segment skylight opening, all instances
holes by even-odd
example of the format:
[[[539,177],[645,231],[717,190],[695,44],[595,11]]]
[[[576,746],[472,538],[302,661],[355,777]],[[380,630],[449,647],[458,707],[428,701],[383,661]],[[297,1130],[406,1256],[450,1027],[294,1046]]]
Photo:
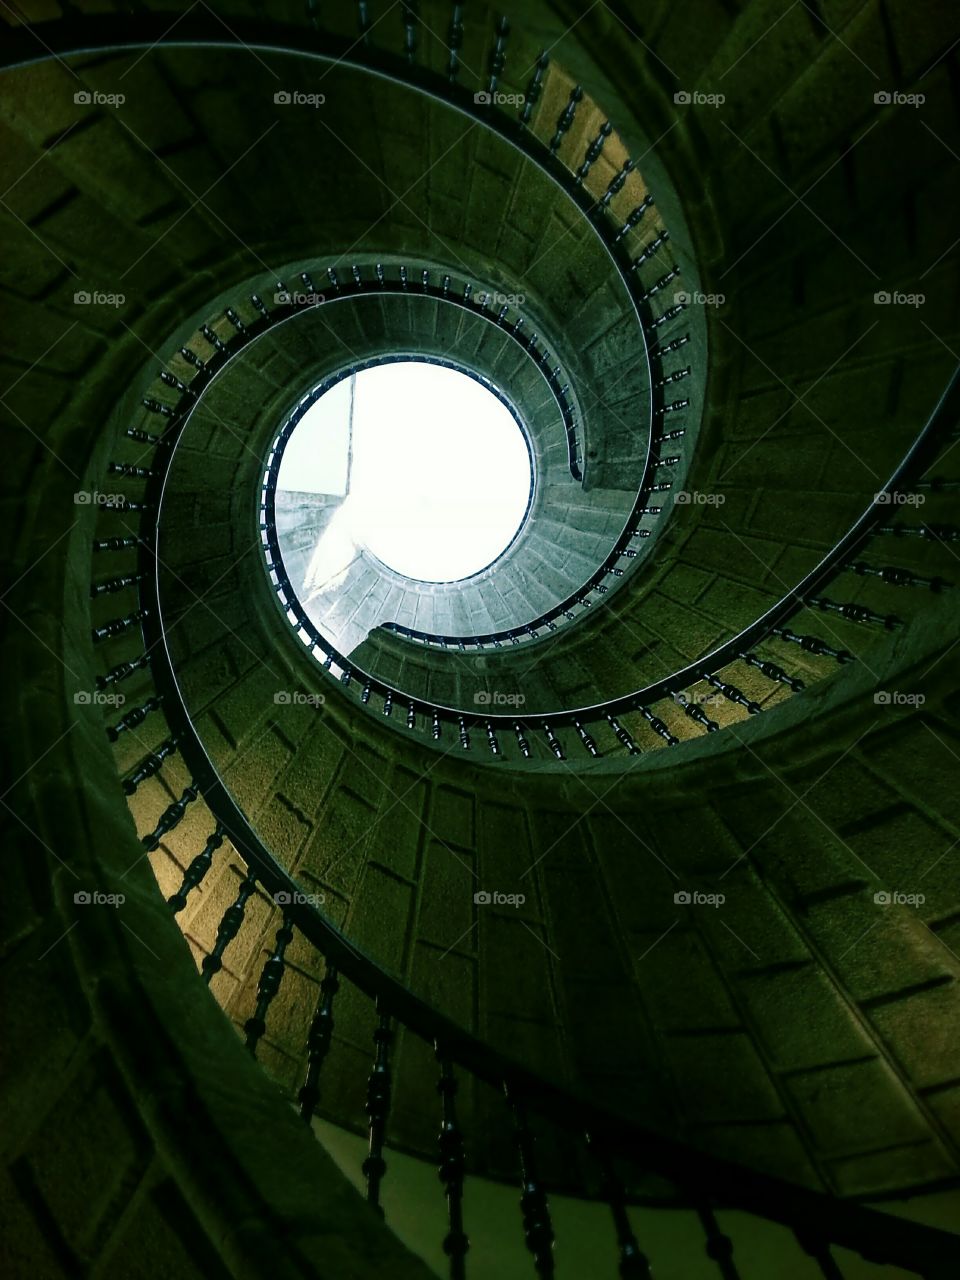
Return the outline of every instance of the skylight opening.
[[[343,581],[351,564],[365,549],[402,577],[424,582],[451,582],[471,577],[493,563],[513,541],[525,518],[532,489],[532,464],[527,440],[510,408],[480,381],[457,370],[424,361],[396,361],[368,368],[341,380],[308,408],[285,444],[276,486],[288,510],[297,493],[318,510],[316,537],[303,583],[309,595],[317,595]],[[287,558],[278,501],[277,535]]]

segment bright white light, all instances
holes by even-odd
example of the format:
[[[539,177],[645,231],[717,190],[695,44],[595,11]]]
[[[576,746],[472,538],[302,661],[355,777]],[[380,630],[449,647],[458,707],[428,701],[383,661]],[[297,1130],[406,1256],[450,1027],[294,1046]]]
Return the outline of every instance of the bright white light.
[[[348,495],[322,535],[314,554],[311,576],[314,582],[342,571],[351,558],[351,546],[368,549],[397,573],[416,580],[451,581],[471,576],[494,561],[511,542],[525,515],[531,483],[530,458],[525,439],[509,409],[481,384],[463,373],[424,362],[398,362],[366,369],[327,392],[304,416],[288,440],[278,475],[278,489]],[[353,402],[353,427],[349,430],[351,393]]]

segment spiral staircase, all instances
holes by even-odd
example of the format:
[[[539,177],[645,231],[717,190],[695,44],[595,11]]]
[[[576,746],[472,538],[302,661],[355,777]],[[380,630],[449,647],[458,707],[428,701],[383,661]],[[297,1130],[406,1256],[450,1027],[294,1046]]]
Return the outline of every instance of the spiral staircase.
[[[956,680],[960,377],[957,373],[955,15],[888,4],[515,5],[507,16],[482,4],[76,3],[5,6],[0,78],[3,147],[5,504],[13,570],[4,600],[10,716],[4,976],[9,1119],[5,1127],[5,1275],[624,1277],[952,1277],[960,1265],[960,1020]],[[466,371],[510,403],[530,443],[534,484],[523,528],[497,562],[469,580],[423,586],[362,560],[315,609],[302,603],[303,557],[286,551],[276,481],[285,443],[316,399],[351,373],[398,358]]]

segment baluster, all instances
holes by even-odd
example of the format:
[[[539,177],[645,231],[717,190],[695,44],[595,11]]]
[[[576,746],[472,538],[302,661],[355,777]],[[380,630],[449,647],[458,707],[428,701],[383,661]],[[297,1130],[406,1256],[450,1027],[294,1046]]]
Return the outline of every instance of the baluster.
[[[600,1169],[603,1186],[603,1195],[610,1207],[617,1236],[619,1256],[619,1274],[622,1280],[652,1280],[649,1260],[641,1250],[628,1218],[625,1191],[622,1183],[615,1173],[612,1162],[607,1152],[589,1132],[586,1136],[588,1146]]]
[[[623,238],[640,223],[647,211],[653,205],[653,196],[648,194],[634,209],[629,215],[614,237],[614,243],[618,243]]]
[[[101,507],[101,511],[118,513],[129,512],[146,511],[152,509],[152,504],[144,502],[120,499],[122,500],[104,502]]]
[[[432,714],[432,736],[434,741],[439,741],[441,737],[441,722],[438,709],[434,708]]]
[[[416,728],[416,718],[415,705],[411,700],[407,707],[406,726],[410,731]]]
[[[673,695],[675,700],[687,716],[701,725],[710,733],[718,731],[720,725],[708,716],[699,705],[691,701],[682,692],[678,692]]]
[[[458,718],[459,738],[460,745],[463,750],[470,750],[470,740],[465,720],[463,716],[459,714]]]
[[[750,714],[758,714],[762,709],[759,704],[752,700],[739,689],[723,681],[711,674],[706,674],[703,678],[707,684],[716,689],[727,699],[746,708]]]
[[[662,359],[664,355],[677,350],[690,341],[689,333],[678,337],[656,348],[651,350],[651,358]]]
[[[617,718],[610,714],[606,714],[606,718],[619,742],[624,746],[631,755],[641,754],[641,750],[628,732],[619,722]]]
[[[106,731],[108,738],[111,742],[116,742],[122,733],[135,728],[144,721],[151,711],[159,709],[163,698],[159,695],[153,695],[142,704],[132,709],[121,717],[115,724],[107,727]]]
[[[335,267],[328,267],[326,272],[330,286],[332,287],[335,293],[340,293],[340,286],[338,276]]]
[[[447,73],[449,83],[453,84],[457,81],[460,69],[459,54],[463,41],[464,34],[463,19],[464,4],[453,4],[447,40],[448,52],[449,52]]]
[[[809,607],[814,607],[826,612],[832,612],[849,620],[861,623],[874,623],[883,625],[885,629],[891,630],[902,625],[902,620],[894,615],[880,615],[865,607],[850,602],[840,603],[821,597],[812,597],[806,602]]]
[[[162,416],[169,419],[175,418],[178,414],[179,410],[177,408],[169,406],[151,397],[143,397],[141,403],[148,412]]]
[[[361,693],[360,702],[365,705],[369,702],[372,690],[372,684],[370,680],[367,680],[364,684]]]
[[[633,259],[631,266],[631,270],[635,270],[654,255],[665,242],[670,238],[670,234],[668,230],[664,229],[661,233],[652,240],[637,257]]]
[[[393,701],[393,690],[388,690],[384,698],[383,711],[383,715],[388,718],[392,715]]]
[[[598,202],[598,207],[605,210],[614,198],[623,188],[629,175],[635,168],[635,162],[628,159],[611,181]]]
[[[680,274],[680,268],[678,264],[674,264],[670,271],[665,274],[653,285],[639,296],[638,302],[645,302],[658,293]],[[690,403],[687,400],[684,404]]]
[[[523,127],[528,127],[535,107],[541,96],[543,87],[543,80],[550,61],[548,54],[542,51],[538,56],[533,75],[528,83],[524,97],[524,101],[520,116],[520,122]]]
[[[141,838],[141,843],[147,851],[151,852],[157,849],[162,838],[178,825],[184,816],[188,805],[199,797],[199,788],[192,782],[183,791],[180,798],[168,806],[161,815],[154,830]]]
[[[421,274],[421,288],[424,293],[428,292],[430,273],[428,269],[422,269]]]
[[[157,446],[164,442],[164,436],[151,434],[138,428],[128,428],[124,431],[125,436],[141,443]]]
[[[558,760],[565,760],[561,743],[553,731],[551,726],[546,722],[542,722],[542,727],[551,751]]]
[[[855,660],[854,655],[848,651],[835,649],[817,637],[810,635],[800,635],[785,628],[774,628],[772,634],[790,643],[796,643],[805,651],[820,656],[833,657],[837,662],[842,664]]]
[[[878,526],[875,531],[877,534],[884,535],[902,536],[924,538],[934,541],[953,542],[960,541],[960,528],[954,526],[941,524],[915,526]]]
[[[680,315],[686,308],[686,304],[681,303],[667,309],[659,316],[649,321],[646,327],[649,330],[655,330]]]
[[[250,296],[251,303],[255,309],[263,319],[269,321],[271,318],[270,313],[259,294],[255,293]]]
[[[531,752],[529,741],[524,735],[523,726],[520,721],[516,721],[513,726],[517,738],[519,750],[524,758],[530,758]]]
[[[123,781],[122,786],[124,793],[132,796],[142,782],[156,775],[160,770],[165,759],[174,754],[177,749],[177,739],[171,738],[166,740],[140,762],[131,774]]]
[[[200,331],[205,340],[218,352],[222,353],[226,351],[226,346],[220,338],[210,326],[205,323],[201,326]],[[277,286],[280,291],[285,291],[281,286]]]
[[[739,659],[748,665],[758,670],[767,678],[775,682],[786,685],[795,693],[801,692],[805,687],[805,682],[786,673],[780,666],[762,659],[752,652],[742,652],[737,655]]]
[[[571,91],[566,105],[557,120],[554,134],[549,144],[550,151],[555,154],[558,150],[564,136],[569,130],[573,123],[575,117],[577,106],[583,97],[582,86],[576,85]]]
[[[369,47],[370,43],[370,31],[371,25],[368,8],[367,0],[358,0],[358,29],[360,36],[360,40],[365,47]]]
[[[149,655],[145,653],[136,659],[120,663],[111,668],[106,674],[96,676],[95,681],[97,689],[101,690],[113,684],[124,681],[137,671],[149,665]]]
[[[657,388],[666,386],[672,383],[683,379],[689,376],[691,372],[691,367],[687,366],[673,372],[669,375],[664,377],[653,384]]]
[[[246,334],[246,327],[236,310],[231,307],[226,307],[224,314],[226,319],[234,328],[238,334]]]
[[[167,386],[179,392],[182,397],[195,398],[195,392],[190,389],[181,379],[168,370],[162,369],[159,374],[160,380]]]
[[[193,350],[183,345],[179,350],[179,354],[182,359],[199,371],[206,370],[206,364]],[[259,300],[261,309],[263,306],[262,301]],[[267,314],[264,309],[263,314]]]
[[[594,758],[599,757],[600,753],[593,737],[585,729],[579,719],[573,718],[573,724],[580,739],[589,755]]]
[[[237,934],[243,922],[247,901],[256,888],[256,875],[248,870],[246,877],[241,883],[237,898],[225,912],[218,927],[217,936],[212,951],[202,959],[201,968],[203,980],[209,985],[213,976],[223,968],[223,955],[227,946]]]
[[[121,538],[117,537],[98,540],[93,543],[93,551],[100,552],[114,551],[137,548],[139,541],[137,537],[130,536]]]
[[[456,1117],[455,1098],[458,1088],[451,1062],[442,1056],[438,1045],[436,1051],[440,1067],[440,1077],[436,1088],[441,1098],[441,1124],[438,1141],[440,1157],[438,1171],[440,1180],[443,1185],[447,1204],[449,1228],[443,1242],[443,1249],[450,1261],[450,1280],[466,1280],[465,1256],[469,1249],[469,1239],[464,1230],[462,1205],[464,1185],[465,1163],[462,1134]]]
[[[408,274],[406,265],[401,265],[399,268],[400,283],[403,290],[407,290],[408,286]]]
[[[535,1157],[534,1139],[526,1120],[525,1110],[519,1102],[512,1100],[509,1090],[505,1089],[514,1120],[515,1133],[520,1163],[522,1193],[520,1201],[526,1246],[533,1257],[536,1273],[544,1280],[551,1280],[554,1274],[553,1245],[554,1239],[547,1196],[538,1176]]]
[[[376,1048],[374,1066],[368,1080],[366,1110],[369,1134],[368,1155],[361,1166],[367,1185],[366,1200],[382,1217],[383,1211],[379,1200],[381,1183],[387,1167],[383,1155],[385,1132],[391,1094],[391,1080],[389,1060],[389,1050],[393,1034],[391,1030],[389,1017],[380,1010],[378,1025],[373,1035]]]
[[[377,278],[378,284],[381,288],[385,288],[385,275],[383,266],[380,262],[375,265],[375,273]]]
[[[280,927],[275,936],[274,950],[263,966],[257,988],[257,998],[254,1013],[245,1023],[245,1046],[255,1057],[257,1044],[264,1034],[266,1029],[265,1020],[269,1007],[279,990],[285,971],[284,957],[286,948],[293,938],[293,923],[288,914],[284,911]]]
[[[471,282],[467,282],[464,287],[463,296],[463,300],[464,304],[469,303],[473,289],[473,285]]]
[[[301,1119],[309,1123],[315,1111],[319,1096],[319,1079],[323,1064],[331,1046],[334,1028],[333,1003],[340,986],[338,972],[328,961],[320,987],[320,994],[307,1039],[308,1061],[306,1076],[298,1095]]]
[[[720,1229],[711,1207],[704,1201],[697,1206],[697,1212],[706,1235],[705,1251],[708,1257],[715,1261],[724,1280],[740,1280],[739,1273],[733,1259],[733,1243]]]
[[[670,746],[678,745],[679,739],[672,734],[665,722],[654,714],[648,707],[643,706],[638,708],[639,712],[649,724],[652,730],[660,736]]]
[[[506,16],[501,16],[498,20],[495,33],[496,39],[488,61],[488,72],[487,93],[492,96],[496,92],[499,81],[504,69],[506,58],[506,45],[510,30],[509,22]]]
[[[130,575],[125,575],[92,583],[90,589],[91,598],[97,598],[104,595],[118,592],[130,586],[134,586],[144,578],[142,572]]]
[[[875,576],[890,585],[901,586],[924,587],[935,593],[939,593],[944,587],[952,585],[940,577],[929,578],[915,575],[908,570],[893,566],[873,566],[863,562],[855,562],[846,567],[861,576]]]
[[[403,53],[409,65],[413,65],[416,59],[417,37],[416,26],[418,18],[416,0],[402,0],[401,6],[402,10],[402,20],[404,28],[404,40]]]
[[[132,464],[111,462],[108,467],[108,473],[119,475],[130,478],[138,478],[147,479],[155,477],[159,473],[149,468],[142,467]]]
[[[600,156],[605,142],[612,132],[612,124],[608,119],[602,125],[597,135],[588,146],[585,155],[584,160],[576,172],[575,177],[578,186],[583,184],[592,166]]]
[[[342,670],[340,678],[340,681],[344,687],[348,687],[351,684],[353,675],[353,669],[347,665]]]
[[[218,822],[201,852],[193,858],[184,873],[179,889],[167,899],[168,905],[173,908],[175,915],[186,907],[189,893],[199,886],[212,864],[214,850],[222,846],[226,830],[222,823]]]
[[[500,747],[495,731],[491,722],[486,720],[485,727],[488,744],[493,756],[497,757],[501,754]]]
[[[442,281],[442,296],[444,299],[448,299],[451,278],[448,274],[444,274]]]

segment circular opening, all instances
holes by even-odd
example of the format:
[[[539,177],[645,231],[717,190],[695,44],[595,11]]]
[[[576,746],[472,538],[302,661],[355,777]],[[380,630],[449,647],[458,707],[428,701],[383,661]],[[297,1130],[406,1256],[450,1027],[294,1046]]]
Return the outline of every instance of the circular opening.
[[[345,553],[366,549],[396,573],[417,581],[441,582],[465,579],[487,567],[510,546],[523,522],[532,491],[532,463],[526,437],[510,407],[483,382],[458,370],[424,361],[392,361],[358,371],[341,380],[314,402],[297,423],[285,444],[277,478],[278,492],[329,495],[337,519],[325,521],[312,553],[314,571],[329,557],[342,562]]]

